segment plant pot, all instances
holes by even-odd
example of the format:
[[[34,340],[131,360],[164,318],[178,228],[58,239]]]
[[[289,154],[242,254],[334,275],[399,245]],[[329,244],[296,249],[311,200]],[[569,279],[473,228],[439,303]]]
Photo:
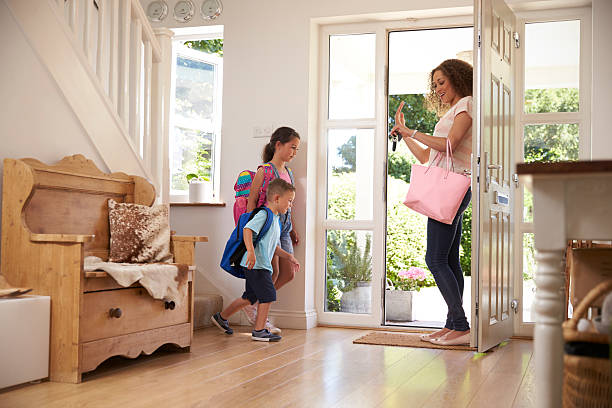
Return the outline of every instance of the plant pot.
[[[412,303],[413,291],[393,290],[385,290],[385,312],[386,320],[393,321],[412,321]]]
[[[202,180],[192,180],[189,184],[189,202],[196,203],[201,202],[205,202],[210,199],[210,193],[209,195],[210,187],[210,182]]]
[[[367,314],[371,313],[371,282],[357,282],[356,286],[353,290],[343,293],[340,302],[340,312]]]

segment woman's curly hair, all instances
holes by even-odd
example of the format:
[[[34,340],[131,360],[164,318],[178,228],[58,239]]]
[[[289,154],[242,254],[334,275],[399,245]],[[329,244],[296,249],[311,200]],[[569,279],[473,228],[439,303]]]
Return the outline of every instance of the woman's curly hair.
[[[426,97],[426,108],[435,111],[440,117],[451,107],[447,104],[442,103],[435,91],[433,76],[436,71],[441,71],[450,82],[454,90],[460,97],[471,96],[473,93],[473,69],[471,65],[463,60],[455,59],[449,59],[444,61],[438,66],[432,70],[429,76],[429,92]]]

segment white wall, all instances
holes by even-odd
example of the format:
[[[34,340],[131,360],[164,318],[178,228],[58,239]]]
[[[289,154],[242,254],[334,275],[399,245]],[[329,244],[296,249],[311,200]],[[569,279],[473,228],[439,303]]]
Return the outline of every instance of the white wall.
[[[2,104],[0,111],[0,159],[32,157],[50,164],[58,161],[65,156],[80,153],[93,160],[102,171],[108,171],[99,155],[87,136],[50,74],[42,65],[11,14],[4,1],[0,0],[0,36],[3,40],[0,44],[0,100]],[[4,167],[0,161],[0,171]]]
[[[592,7],[593,24],[592,49],[593,66],[592,79],[592,136],[592,156],[593,160],[612,159],[612,137],[610,133],[610,113],[612,109],[612,48],[609,43],[612,38],[612,0],[593,0]]]
[[[423,15],[427,9],[452,7],[462,13],[474,3],[470,0],[426,0],[422,1],[382,0],[374,2],[363,0],[317,0],[303,1],[271,0],[246,1],[242,0],[223,0],[224,10],[222,16],[212,23],[224,25],[224,82],[221,167],[221,199],[228,204],[225,208],[211,207],[182,207],[172,209],[172,227],[182,233],[204,234],[210,236],[210,242],[199,246],[196,254],[200,281],[196,288],[201,291],[215,290],[201,278],[208,277],[223,294],[226,302],[241,294],[243,283],[219,270],[218,263],[226,238],[232,227],[233,186],[238,172],[246,168],[254,169],[260,161],[260,151],[266,140],[252,138],[254,127],[287,125],[295,128],[302,136],[301,152],[291,165],[297,177],[298,192],[295,213],[296,227],[305,242],[296,247],[296,255],[304,267],[296,279],[278,292],[278,301],[273,307],[272,317],[294,317],[296,322],[307,322],[305,316],[311,316],[314,309],[314,283],[316,267],[313,263],[314,207],[306,208],[305,199],[317,185],[315,163],[315,128],[311,116],[317,105],[316,45],[317,24],[324,22],[390,19],[396,19]],[[170,14],[166,20],[155,25],[168,27],[209,25],[197,13],[192,22],[181,25],[173,21],[171,16],[174,0],[168,1]],[[515,0],[508,2],[523,8],[530,0]],[[537,2],[537,8],[559,4],[552,2]],[[601,72],[609,72],[609,63],[600,67]],[[150,1],[140,0],[145,8]],[[607,84],[612,87],[612,81],[606,77]],[[610,141],[606,141],[610,153]],[[605,3],[609,0],[596,0]]]
[[[221,164],[221,200],[227,203],[226,208],[210,207],[176,207],[171,210],[171,227],[180,233],[205,234],[211,239],[208,243],[200,244],[196,254],[198,269],[196,291],[203,292],[213,290],[202,278],[207,277],[223,293],[225,305],[243,292],[243,282],[220,270],[218,264],[226,239],[233,226],[232,209],[235,178],[242,169],[255,169],[261,160],[260,153],[267,140],[252,138],[254,126],[275,128],[284,124],[294,128],[302,135],[301,151],[291,164],[296,176],[297,192],[294,214],[296,230],[302,235],[303,242],[294,249],[303,267],[298,276],[278,293],[278,300],[273,306],[272,316],[284,326],[303,327],[314,325],[314,283],[315,273],[312,224],[306,234],[307,218],[312,222],[314,211],[310,207],[306,218],[306,198],[309,188],[316,188],[316,180],[307,180],[307,156],[313,153],[312,137],[309,133],[309,104],[313,103],[310,86],[318,85],[310,76],[311,52],[311,30],[318,19],[343,15],[347,19],[366,14],[397,18],[411,16],[405,8],[431,9],[431,0],[406,2],[402,0],[383,0],[375,2],[362,0],[316,0],[302,1],[270,0],[261,1],[223,0],[223,15],[213,23],[224,25],[224,83]],[[182,25],[175,23],[170,15],[165,21],[154,26],[177,27],[207,25],[197,14],[191,23]],[[436,3],[441,7],[472,6],[471,0],[441,0]],[[176,1],[168,1],[170,13]],[[145,11],[149,0],[141,0]],[[315,177],[316,171],[310,169],[308,173]]]

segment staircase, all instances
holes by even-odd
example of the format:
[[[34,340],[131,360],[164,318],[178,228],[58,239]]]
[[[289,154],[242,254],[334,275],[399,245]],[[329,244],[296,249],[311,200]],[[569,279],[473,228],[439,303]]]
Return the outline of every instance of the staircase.
[[[119,171],[144,177],[155,185],[158,197],[164,202],[168,202],[168,182],[164,182],[163,174],[169,174],[167,156],[168,146],[171,63],[171,31],[166,29],[155,30],[150,26],[139,0],[4,0],[37,54],[52,76],[110,171]]]

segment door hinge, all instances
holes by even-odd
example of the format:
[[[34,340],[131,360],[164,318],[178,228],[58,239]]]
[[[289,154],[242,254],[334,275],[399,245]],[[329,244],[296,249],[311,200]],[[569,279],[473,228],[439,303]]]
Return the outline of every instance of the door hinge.
[[[478,36],[478,48],[482,47],[481,46],[481,35],[479,31]]]
[[[513,34],[513,36],[515,44],[515,48],[520,48],[520,38],[519,33],[515,31]]]
[[[477,301],[475,304],[475,311],[477,317],[479,314],[479,304]]]

